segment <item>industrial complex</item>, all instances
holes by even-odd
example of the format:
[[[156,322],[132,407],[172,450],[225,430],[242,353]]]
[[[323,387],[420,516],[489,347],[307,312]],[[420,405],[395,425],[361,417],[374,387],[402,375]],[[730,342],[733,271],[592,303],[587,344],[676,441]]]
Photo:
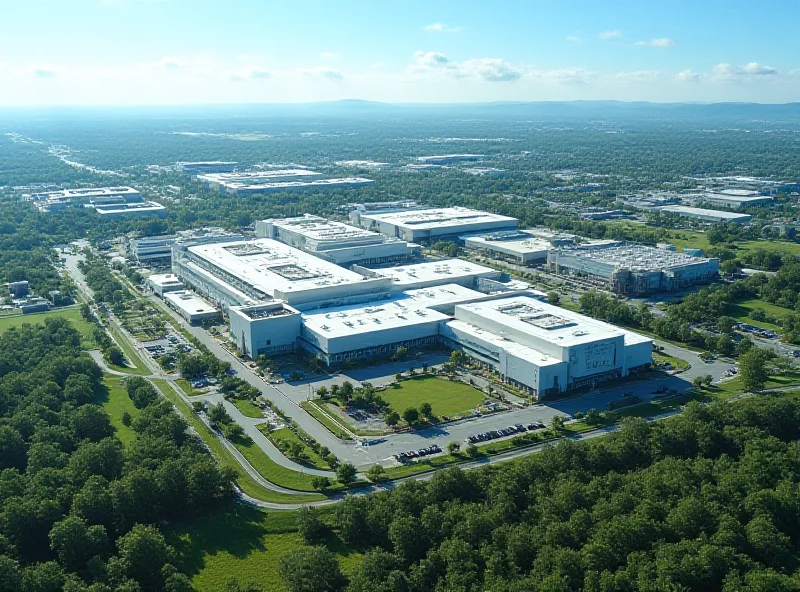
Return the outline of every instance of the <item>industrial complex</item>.
[[[139,191],[130,187],[122,186],[120,187],[112,187],[65,189],[24,194],[22,198],[33,203],[40,212],[47,212],[63,210],[69,207],[97,207],[109,205],[134,204],[141,203],[143,199]]]
[[[341,265],[356,263],[367,265],[378,265],[406,261],[417,258],[421,255],[421,247],[401,240],[339,222],[330,221],[320,217],[306,214],[300,217],[259,221],[256,225],[257,236],[277,240],[333,262]]]
[[[518,231],[505,231],[476,235],[466,235],[459,238],[466,248],[486,253],[496,258],[523,265],[546,261],[549,252],[552,248],[572,244],[574,237],[569,235],[537,230],[522,230]]]
[[[375,181],[360,177],[328,178],[321,173],[306,169],[279,169],[249,172],[197,174],[196,179],[223,193],[239,196],[258,194],[265,194],[283,191],[299,191],[313,189],[320,189],[363,186],[371,184]]]
[[[227,314],[231,339],[245,356],[278,355],[304,350],[331,367],[358,360],[376,360],[393,355],[400,348],[446,347],[462,349],[477,361],[495,369],[505,381],[539,398],[634,373],[650,366],[652,340],[543,302],[544,295],[521,284],[503,285],[501,272],[462,259],[406,261],[419,257],[417,247],[401,240],[314,216],[260,221],[256,226],[260,238],[209,243],[173,242],[172,274],[149,277],[151,289],[192,323],[216,318],[217,307]],[[445,227],[449,236],[456,236],[463,226],[499,223],[516,228],[516,220],[459,208],[443,210],[414,210],[429,219],[434,215],[451,221]],[[549,233],[550,240],[525,235],[553,249],[553,244],[567,245],[571,237]],[[400,263],[384,260],[388,257],[399,257]],[[680,255],[659,251],[663,257]],[[665,273],[675,273],[671,266]]]
[[[548,254],[548,265],[553,272],[584,277],[618,294],[640,295],[681,290],[697,284],[707,283],[717,278],[719,271],[719,261],[636,244],[626,244],[613,241],[605,241],[596,243],[556,249]]]
[[[360,227],[411,242],[427,244],[446,238],[455,238],[464,234],[517,229],[518,223],[516,218],[474,210],[462,207],[449,207],[432,209],[407,209],[373,212],[357,209],[350,213],[350,220]]]
[[[661,212],[710,223],[724,223],[733,222],[739,224],[744,224],[748,223],[752,220],[752,216],[747,214],[691,207],[679,205],[671,205],[660,208]]]

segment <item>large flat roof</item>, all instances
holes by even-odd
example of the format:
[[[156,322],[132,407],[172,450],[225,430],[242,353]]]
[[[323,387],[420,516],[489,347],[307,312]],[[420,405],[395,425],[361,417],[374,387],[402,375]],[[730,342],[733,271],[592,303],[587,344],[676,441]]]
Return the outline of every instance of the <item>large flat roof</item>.
[[[294,168],[296,169],[281,169],[258,171],[227,173],[210,173],[197,176],[198,180],[225,184],[232,183],[255,184],[265,181],[279,181],[283,178],[292,177],[306,177],[310,178],[322,176],[322,173],[313,170]]]
[[[139,191],[133,188],[126,186],[116,186],[112,187],[83,188],[73,189],[64,189],[35,193],[31,196],[36,199],[60,199],[81,198],[102,197],[124,195],[138,195]]]
[[[164,298],[178,308],[191,315],[202,314],[210,314],[218,311],[217,309],[191,291],[182,290],[180,291],[175,291],[164,294]]]
[[[395,286],[410,285],[431,280],[447,278],[454,282],[458,279],[471,276],[476,277],[500,275],[496,270],[470,262],[459,259],[447,259],[436,261],[428,261],[397,266],[375,269],[370,270],[379,275],[391,278]]]
[[[147,280],[152,284],[157,285],[163,287],[174,285],[183,285],[181,281],[176,274],[153,274],[148,276]]]
[[[454,329],[468,334],[476,338],[497,346],[508,352],[513,354],[518,357],[534,363],[539,367],[563,364],[561,360],[528,346],[513,341],[505,337],[456,319],[449,322],[448,325]]]
[[[166,210],[165,206],[153,201],[144,201],[146,202],[102,205],[95,206],[97,213],[103,215],[107,215],[122,214],[136,212],[160,212]]]
[[[543,302],[527,295],[521,295],[508,298],[457,305],[456,310],[463,309],[498,324],[561,347],[569,347],[593,342],[618,336],[623,336],[626,344],[648,341],[648,338],[572,311]]]
[[[513,223],[517,221],[515,218],[461,207],[442,208],[398,211],[394,212],[376,213],[362,212],[361,217],[406,228],[423,230],[446,227],[452,227],[455,233],[459,227],[481,223],[487,223],[506,222]]]
[[[687,254],[636,244],[613,243],[602,245],[584,245],[571,248],[561,248],[560,253],[577,255],[582,258],[600,262],[624,269],[647,271],[655,271],[694,264],[705,263],[709,259],[691,256]]]
[[[669,212],[679,214],[685,214],[703,216],[715,217],[723,219],[734,220],[752,219],[752,215],[732,212],[691,207],[687,206],[672,205],[670,206],[664,206],[661,211]]]
[[[312,241],[321,247],[327,247],[331,248],[342,243],[350,243],[355,240],[360,244],[368,243],[375,244],[386,242],[387,236],[344,223],[310,215],[300,217],[268,220],[264,222],[270,223],[277,228],[285,229],[303,236],[307,239]]]
[[[265,293],[273,294],[277,291],[288,292],[345,284],[357,284],[365,279],[362,275],[275,240],[266,238],[252,240],[198,245],[188,247],[189,251],[240,280]]]
[[[709,199],[733,203],[745,203],[768,201],[773,201],[774,197],[760,195],[755,191],[755,195],[745,190],[724,190],[720,192],[709,192],[698,196],[698,200]],[[727,191],[741,191],[744,193],[727,193]]]
[[[478,248],[492,249],[493,247],[502,248],[520,255],[523,255],[547,251],[553,247],[548,240],[539,239],[524,232],[507,231],[480,235],[467,235],[458,238],[465,242],[466,246],[472,246]]]

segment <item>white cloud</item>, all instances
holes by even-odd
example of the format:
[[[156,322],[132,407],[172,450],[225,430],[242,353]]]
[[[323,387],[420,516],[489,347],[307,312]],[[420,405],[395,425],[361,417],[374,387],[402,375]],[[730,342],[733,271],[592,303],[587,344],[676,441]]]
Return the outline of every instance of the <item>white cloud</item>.
[[[676,74],[675,78],[680,81],[687,81],[685,82],[696,81],[701,79],[702,75],[690,69],[686,69],[681,71]]]
[[[672,47],[677,44],[672,39],[668,38],[656,38],[645,41],[639,41],[634,44],[640,46],[648,46],[660,48],[667,48]]]
[[[599,32],[598,37],[603,40],[611,40],[623,38],[623,34],[618,30],[608,30]]]
[[[298,69],[297,72],[304,77],[318,79],[335,81],[342,80],[344,77],[342,73],[334,69],[323,67],[318,67],[314,68],[308,68]]]
[[[56,68],[48,66],[37,66],[32,69],[31,73],[35,78],[42,79],[49,79],[54,78],[58,76],[58,71]]]
[[[738,80],[778,75],[778,71],[774,68],[756,62],[752,62],[740,67],[725,62],[715,65],[712,69],[712,77],[718,80]]]
[[[327,59],[335,59],[340,57],[340,54],[332,52],[322,51],[319,55],[320,58]]]
[[[507,82],[521,79],[522,73],[503,60],[495,58],[469,59],[462,63],[459,68],[461,75],[467,77],[471,76],[489,82]]]
[[[789,77],[790,76],[795,77],[800,76],[800,69],[793,69],[788,72]]]
[[[565,68],[567,69],[544,70],[533,70],[526,72],[525,77],[538,81],[561,84],[589,84],[594,78],[593,74],[582,68]]]
[[[179,57],[165,57],[161,59],[160,64],[162,68],[173,71],[178,70],[186,66],[186,59]]]
[[[574,43],[580,43],[581,41],[581,37],[576,35],[570,35],[565,38],[566,41]]]
[[[235,72],[229,76],[232,81],[254,80],[262,80],[270,78],[273,76],[271,71],[262,67],[252,67],[239,72]]]
[[[470,59],[463,62],[453,62],[440,52],[432,52],[417,51],[414,55],[414,63],[409,67],[412,72],[419,74],[443,73],[453,78],[471,78],[489,82],[508,82],[520,79],[522,75],[521,71],[499,58],[482,58]]]
[[[448,25],[440,22],[436,22],[429,25],[424,26],[423,30],[430,32],[456,33],[462,31],[461,27]]]
[[[648,82],[656,80],[660,77],[660,72],[653,70],[641,70],[639,71],[625,71],[617,73],[614,77],[615,80],[625,82]]]

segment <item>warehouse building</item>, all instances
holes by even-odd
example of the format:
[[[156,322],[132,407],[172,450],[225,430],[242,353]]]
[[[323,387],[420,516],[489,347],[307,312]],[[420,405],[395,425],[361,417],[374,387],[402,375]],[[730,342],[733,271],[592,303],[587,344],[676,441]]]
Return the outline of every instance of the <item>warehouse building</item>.
[[[774,198],[769,195],[763,195],[758,191],[743,189],[724,189],[716,192],[708,192],[697,195],[691,197],[696,203],[708,205],[714,207],[723,207],[738,210],[753,206],[768,205],[774,203]]]
[[[327,178],[321,173],[305,169],[282,169],[251,172],[203,174],[197,176],[197,181],[207,183],[211,188],[230,195],[241,196],[257,194],[266,194],[284,191],[293,191],[316,190],[346,187],[358,187],[373,184],[373,180],[360,177],[334,178]]]
[[[78,189],[65,189],[27,194],[23,196],[25,200],[31,201],[40,212],[50,212],[63,210],[72,207],[80,207],[85,206],[94,207],[113,204],[130,204],[141,203],[143,199],[139,191],[130,187],[123,186],[119,187],[84,188]]]
[[[233,172],[238,162],[230,161],[197,161],[195,162],[177,162],[176,167],[182,171],[189,174],[193,177],[203,174],[208,174],[229,173]]]
[[[368,277],[389,279],[392,292],[403,292],[409,290],[434,287],[446,284],[456,284],[469,288],[475,288],[480,278],[499,279],[503,274],[493,269],[459,259],[448,259],[446,260],[426,261],[397,266],[370,269],[355,265],[353,269]]]
[[[180,290],[166,293],[164,297],[165,302],[187,320],[191,324],[201,323],[220,319],[220,311],[191,291]]]
[[[147,279],[147,284],[154,293],[163,298],[166,293],[173,291],[177,291],[184,290],[185,286],[175,274],[152,274]]]
[[[298,309],[320,306],[336,306],[375,299],[389,293],[392,287],[391,279],[384,277],[367,278],[360,274],[275,240],[263,238],[254,240],[194,245],[190,243],[176,244],[173,250],[173,271],[189,286],[224,308],[255,304],[270,299],[281,300]]]
[[[601,382],[627,376],[648,369],[652,359],[652,339],[540,301],[525,294],[510,297],[455,305],[455,319],[442,325],[442,336],[455,347],[463,349],[472,358],[497,370],[504,380],[540,398],[579,388],[593,388]]]
[[[485,155],[479,154],[450,154],[446,155],[438,155],[417,157],[416,162],[423,164],[446,165],[464,162],[477,162],[482,161],[485,157]]]
[[[664,213],[676,215],[682,217],[710,223],[729,223],[746,224],[752,221],[752,216],[748,214],[737,213],[725,211],[714,210],[684,206],[676,205],[671,206],[665,206],[659,210]]]
[[[95,205],[94,207],[98,215],[105,217],[139,217],[150,216],[165,217],[167,213],[167,209],[162,205],[153,201],[146,201],[139,203],[126,203]]]
[[[511,217],[459,207],[413,210],[406,209],[398,211],[376,213],[354,210],[350,215],[351,222],[360,227],[413,243],[430,244],[442,239],[457,239],[459,235],[508,230],[517,230],[518,220]]]
[[[707,259],[636,244],[628,244],[606,241],[606,242],[555,249],[548,254],[548,265],[553,272],[584,277],[594,281],[600,286],[619,294],[639,295],[682,290],[691,286],[710,282],[718,278],[720,262],[716,259]]]
[[[301,217],[265,220],[256,223],[256,233],[258,237],[274,239],[340,265],[358,263],[362,265],[378,265],[390,263],[404,262],[421,256],[421,247],[407,242],[346,224],[307,214]]]
[[[546,261],[549,250],[554,247],[554,242],[558,245],[569,244],[572,239],[562,238],[553,238],[549,239],[537,237],[535,233],[527,231],[501,231],[497,232],[479,235],[467,235],[459,237],[466,248],[484,253],[496,258],[523,265]]]

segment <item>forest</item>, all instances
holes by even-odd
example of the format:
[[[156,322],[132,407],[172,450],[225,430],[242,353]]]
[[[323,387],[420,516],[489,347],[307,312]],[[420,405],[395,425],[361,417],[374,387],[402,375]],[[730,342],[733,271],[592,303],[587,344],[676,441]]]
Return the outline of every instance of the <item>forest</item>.
[[[0,337],[0,589],[4,592],[41,592],[182,591],[191,589],[185,576],[173,566],[173,552],[158,529],[160,525],[200,514],[232,495],[231,476],[218,466],[198,438],[187,433],[187,424],[145,379],[127,378],[126,391],[140,412],[130,423],[136,437],[127,447],[118,439],[108,414],[99,403],[108,395],[100,370],[88,356],[81,354],[79,334],[63,319],[52,318],[41,324],[8,329]]]

